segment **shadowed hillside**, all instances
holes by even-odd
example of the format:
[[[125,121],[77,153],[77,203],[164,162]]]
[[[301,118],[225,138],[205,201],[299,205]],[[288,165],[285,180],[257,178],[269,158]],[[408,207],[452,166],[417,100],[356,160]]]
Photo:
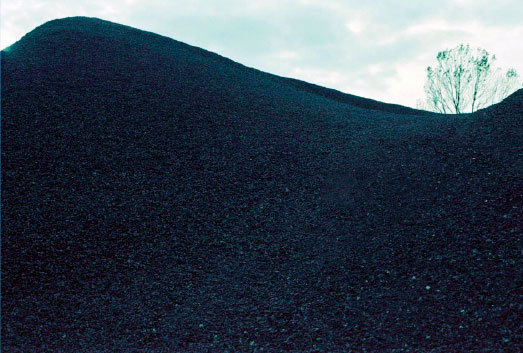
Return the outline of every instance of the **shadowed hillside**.
[[[520,267],[521,173],[523,90],[516,92],[501,103],[470,115],[444,116],[374,101],[248,68],[220,56],[165,37],[97,19],[77,17],[51,21],[30,32],[2,54],[2,347],[4,352],[285,352],[496,352],[521,350]]]

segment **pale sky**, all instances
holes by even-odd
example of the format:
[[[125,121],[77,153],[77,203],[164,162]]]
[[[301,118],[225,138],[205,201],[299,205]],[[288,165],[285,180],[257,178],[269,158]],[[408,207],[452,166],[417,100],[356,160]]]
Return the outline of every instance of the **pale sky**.
[[[18,40],[26,33],[49,20],[72,16],[96,17],[153,32],[212,51],[248,66],[282,76],[296,78],[356,95],[414,107],[417,99],[424,97],[425,70],[428,65],[434,65],[438,51],[456,46],[461,43],[483,48],[497,56],[497,64],[503,68],[514,67],[523,77],[523,0],[441,0],[437,1],[375,0],[160,0],[2,0],[0,6],[0,45],[3,49]]]

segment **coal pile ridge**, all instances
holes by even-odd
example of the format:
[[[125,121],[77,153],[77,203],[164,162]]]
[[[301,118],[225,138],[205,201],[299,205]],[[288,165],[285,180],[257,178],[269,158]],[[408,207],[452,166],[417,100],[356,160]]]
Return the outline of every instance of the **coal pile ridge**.
[[[379,102],[250,69],[218,55],[155,34],[93,18],[77,17],[51,21],[33,30],[2,53],[2,348],[4,352],[441,352],[521,352],[521,209],[522,203],[521,164],[523,93],[521,89],[503,102],[468,116],[444,116]]]

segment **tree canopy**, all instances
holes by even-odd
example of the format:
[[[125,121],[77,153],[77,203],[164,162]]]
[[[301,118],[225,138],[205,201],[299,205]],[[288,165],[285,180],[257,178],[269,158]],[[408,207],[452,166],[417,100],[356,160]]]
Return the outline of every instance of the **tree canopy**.
[[[418,106],[432,111],[449,114],[453,113],[458,114],[475,111],[500,101],[518,89],[521,85],[518,74],[515,69],[511,68],[505,71],[500,68],[494,68],[495,56],[480,48],[473,49],[468,45],[462,44],[454,48],[441,51],[436,55],[437,63],[434,67],[428,66],[425,88],[426,96],[426,102]]]

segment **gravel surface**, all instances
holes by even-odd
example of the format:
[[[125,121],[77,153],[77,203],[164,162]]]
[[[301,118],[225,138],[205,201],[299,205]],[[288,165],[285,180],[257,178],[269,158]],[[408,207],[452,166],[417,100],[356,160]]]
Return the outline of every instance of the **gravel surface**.
[[[374,101],[248,68],[212,53],[151,33],[92,18],[68,18],[44,23],[2,53],[2,140],[2,352],[522,352],[522,276],[521,258],[523,89],[501,103],[471,115],[443,116]]]

